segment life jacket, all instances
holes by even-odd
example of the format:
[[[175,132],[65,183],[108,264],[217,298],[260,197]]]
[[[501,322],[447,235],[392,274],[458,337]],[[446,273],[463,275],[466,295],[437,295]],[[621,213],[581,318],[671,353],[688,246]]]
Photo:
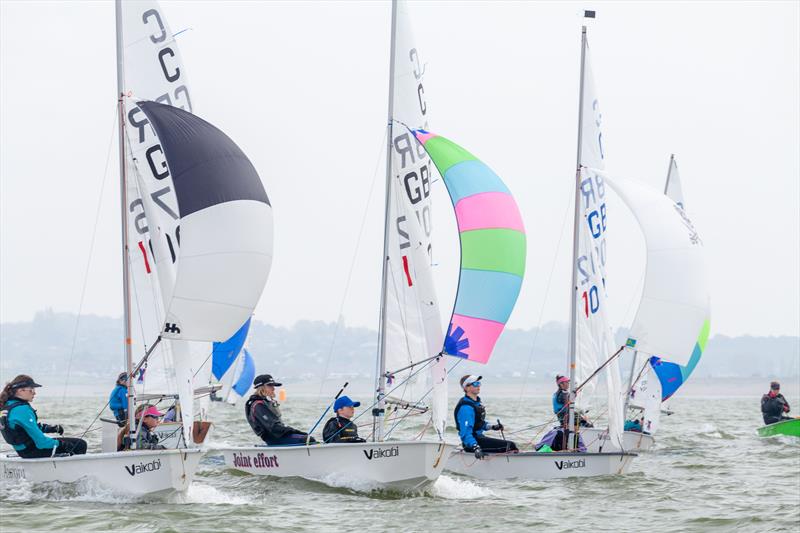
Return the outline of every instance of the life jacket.
[[[485,423],[485,417],[486,413],[485,408],[480,402],[479,396],[477,402],[465,395],[465,396],[461,398],[455,407],[454,414],[456,428],[460,433],[460,426],[458,420],[458,413],[461,407],[465,405],[470,406],[475,411],[475,421],[473,429],[473,435],[477,437],[478,435],[477,431],[483,428]]]
[[[253,409],[257,403],[264,403],[266,406],[266,402],[263,397],[256,395],[252,395],[245,404],[245,413],[247,421],[257,436],[261,437],[263,429],[259,423],[258,423],[253,414]]]
[[[14,429],[10,427],[9,422],[10,414],[14,409],[23,405],[31,405],[26,401],[14,398],[6,403],[0,413],[0,432],[5,441],[10,445],[15,446],[24,445],[24,449],[28,449],[35,448],[34,441],[19,423]],[[38,420],[36,412],[32,407],[31,409],[34,414],[34,421]],[[17,402],[10,405],[12,401]]]
[[[358,435],[358,430],[356,425],[350,420],[337,415],[329,420],[326,424],[323,431],[323,440],[326,442],[332,442],[336,441],[345,442],[355,442],[364,441]]]

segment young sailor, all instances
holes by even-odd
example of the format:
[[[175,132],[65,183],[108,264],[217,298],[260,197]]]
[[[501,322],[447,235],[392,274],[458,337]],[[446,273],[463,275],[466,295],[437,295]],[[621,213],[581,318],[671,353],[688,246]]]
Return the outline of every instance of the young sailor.
[[[347,396],[342,396],[335,401],[334,408],[336,415],[328,420],[323,429],[323,439],[325,443],[362,443],[366,441],[358,436],[358,428],[351,420],[354,414],[354,408],[361,406],[360,402],[354,402]]]
[[[128,400],[127,396],[128,378],[127,372],[121,372],[118,377],[115,386],[110,395],[109,400],[109,406],[118,422],[123,422],[127,420],[127,416]]]
[[[159,444],[159,439],[157,435],[154,431],[160,422],[159,418],[165,415],[154,406],[147,403],[136,408],[135,419],[137,427],[136,442],[136,449],[140,450],[145,449],[153,450],[166,449],[163,445]],[[127,423],[120,432],[118,442],[118,451],[130,449],[128,433],[129,433],[129,428]]]
[[[793,418],[784,414],[790,412],[790,407],[784,396],[780,392],[780,386],[779,382],[773,381],[770,386],[770,391],[762,396],[761,403],[761,407],[764,423],[767,425],[776,423],[785,420],[789,420]]]
[[[459,400],[454,411],[455,421],[464,451],[474,452],[476,458],[481,459],[488,453],[496,453],[517,452],[518,448],[514,442],[495,438],[486,437],[482,434],[487,430],[500,430],[504,429],[501,423],[492,425],[486,422],[486,413],[479,396],[482,376],[466,375],[459,380],[465,395]]]
[[[568,377],[561,375],[556,376],[557,389],[552,397],[553,413],[557,416],[559,423],[563,423],[564,416],[568,413],[569,395],[569,386],[570,380]]]
[[[275,398],[275,388],[283,385],[275,382],[271,375],[264,374],[256,377],[253,384],[256,389],[245,404],[245,412],[247,420],[254,432],[266,443],[270,445],[303,445],[307,442],[316,442],[313,437],[308,437],[307,433],[283,424],[278,403]]]
[[[19,456],[23,458],[39,458],[65,454],[71,455],[86,454],[87,444],[83,439],[65,437],[51,438],[47,437],[44,433],[57,433],[62,436],[64,431],[62,425],[52,425],[39,423],[36,411],[30,405],[36,394],[36,388],[42,387],[29,376],[25,375],[18,375],[10,382],[6,384],[0,395],[0,431],[5,441],[12,446]]]

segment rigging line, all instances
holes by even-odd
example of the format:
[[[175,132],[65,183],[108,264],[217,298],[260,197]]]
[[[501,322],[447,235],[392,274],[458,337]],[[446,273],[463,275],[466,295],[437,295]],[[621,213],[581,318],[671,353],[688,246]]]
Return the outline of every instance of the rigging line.
[[[360,247],[373,194],[387,137],[389,131],[385,131],[380,145],[379,154],[373,172],[372,182],[367,197],[362,219],[348,273],[340,305],[336,323],[324,371],[322,377],[319,391],[315,407],[318,408],[323,391],[330,363],[342,320],[342,314],[352,278],[354,268]]]
[[[559,238],[547,282],[545,288],[545,293],[540,310],[539,316],[533,341],[529,355],[525,372],[523,378],[523,382],[515,409],[515,416],[518,416],[521,406],[522,398],[524,394],[529,376],[533,357],[536,347],[540,331],[545,307],[549,296],[552,280],[560,250],[569,213],[572,202],[572,196],[573,192],[570,188],[568,201],[566,207],[562,221],[562,226],[559,234]]]
[[[115,108],[110,137],[102,180],[98,199],[97,206],[87,262],[85,270],[79,303],[78,313],[76,320],[68,362],[61,404],[65,403],[71,368],[84,301],[88,279],[97,232],[98,223],[103,203],[104,190],[108,175],[108,171],[117,122],[117,114],[118,110]]]
[[[386,435],[387,438],[397,426],[401,422],[408,416],[412,415],[412,409],[408,409],[405,415],[402,416],[389,430]],[[464,359],[460,358],[455,362],[453,364],[449,370],[446,370],[446,376],[449,376],[450,374]],[[432,386],[415,404],[410,407],[415,407],[435,389]],[[425,365],[427,367],[430,363],[435,361],[435,358],[428,361]],[[441,357],[446,357],[443,353]]]

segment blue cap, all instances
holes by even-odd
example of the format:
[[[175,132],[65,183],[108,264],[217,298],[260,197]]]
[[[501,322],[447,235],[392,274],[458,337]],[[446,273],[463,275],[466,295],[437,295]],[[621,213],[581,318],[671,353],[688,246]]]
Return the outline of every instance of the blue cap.
[[[361,405],[360,402],[355,402],[347,396],[342,396],[336,400],[334,404],[334,411],[337,411],[342,408],[351,406],[354,407],[358,407]]]

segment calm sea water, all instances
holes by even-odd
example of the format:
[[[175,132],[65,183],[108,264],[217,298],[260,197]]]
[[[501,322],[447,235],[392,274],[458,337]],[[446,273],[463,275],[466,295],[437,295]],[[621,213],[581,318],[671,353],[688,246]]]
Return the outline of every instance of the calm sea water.
[[[708,397],[677,398],[671,406],[677,414],[664,419],[653,451],[638,456],[629,475],[548,482],[516,481],[482,482],[446,473],[425,493],[410,495],[387,494],[350,486],[345,478],[334,487],[311,481],[272,479],[245,475],[225,469],[220,458],[207,454],[188,493],[146,500],[134,500],[90,484],[31,486],[24,483],[0,485],[0,530],[5,531],[57,530],[106,531],[259,531],[263,530],[416,531],[468,531],[474,528],[511,531],[539,530],[558,531],[800,531],[800,439],[786,438],[759,439],[754,431],[761,423],[757,396],[736,398]],[[79,433],[94,416],[104,400],[39,398],[35,404],[43,420],[64,423],[69,434]],[[543,420],[549,409],[548,397],[525,399],[518,410],[517,398],[485,396],[491,419],[501,417],[509,432]],[[211,445],[241,445],[255,442],[239,408],[215,403],[211,409],[216,424]],[[284,416],[297,427],[308,427],[320,414],[315,397],[291,397],[284,404]],[[519,444],[534,439],[534,431],[513,435]],[[422,425],[410,424],[398,436],[417,433]],[[99,445],[99,431],[88,434],[90,445]],[[800,410],[800,401],[790,397],[790,402]]]

